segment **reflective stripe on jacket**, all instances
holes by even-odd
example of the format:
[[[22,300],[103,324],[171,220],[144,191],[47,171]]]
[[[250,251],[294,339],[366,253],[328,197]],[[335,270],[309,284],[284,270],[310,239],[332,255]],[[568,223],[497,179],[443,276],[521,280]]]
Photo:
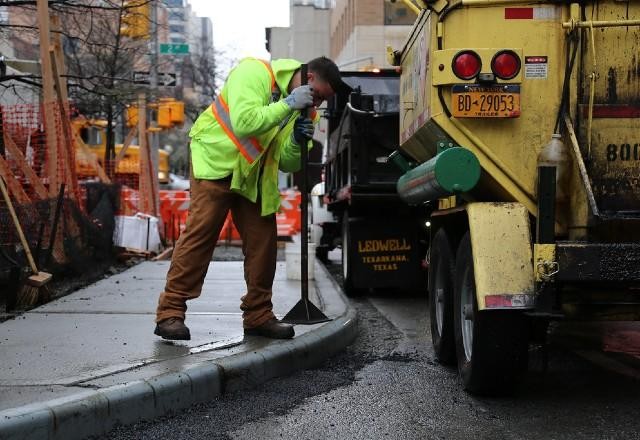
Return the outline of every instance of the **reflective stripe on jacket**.
[[[254,137],[238,138],[233,131],[231,121],[229,109],[228,105],[222,96],[218,96],[211,106],[214,116],[226,134],[246,160],[250,163],[254,162],[264,150],[258,139]],[[262,62],[269,73],[271,78],[271,82],[272,102],[275,95],[280,96],[279,90],[276,84],[275,77],[269,63],[263,60],[258,60]]]
[[[296,172],[300,167],[300,148],[292,142],[291,135],[298,112],[292,111],[278,95],[274,103],[274,89],[279,90],[279,95],[286,96],[288,85],[295,72],[300,66],[300,62],[287,59],[271,61],[271,69],[265,69],[265,63],[252,57],[241,61],[230,73],[215,103],[198,117],[190,132],[193,174],[196,179],[219,179],[232,175],[231,189],[254,202],[261,195],[262,215],[272,214],[278,210],[280,202],[278,186],[278,169],[287,172]]]

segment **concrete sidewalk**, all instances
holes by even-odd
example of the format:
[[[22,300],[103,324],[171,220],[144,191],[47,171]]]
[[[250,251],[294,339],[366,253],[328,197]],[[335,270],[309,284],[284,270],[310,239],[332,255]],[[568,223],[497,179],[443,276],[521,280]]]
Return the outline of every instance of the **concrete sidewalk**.
[[[276,341],[258,337],[244,337],[239,306],[245,287],[241,262],[214,262],[206,279],[202,297],[190,302],[186,323],[190,327],[192,340],[176,342],[165,341],[153,335],[155,308],[159,293],[163,287],[169,262],[146,262],[0,325],[0,438],[50,438],[71,439],[106,433],[114,426],[151,418],[203,401],[212,399],[226,391],[254,386],[271,378],[315,365],[342,349],[354,340],[356,333],[355,314],[324,267],[316,261],[316,279],[310,283],[310,299],[332,318],[331,322],[307,326],[297,326],[294,340]],[[301,283],[285,279],[285,262],[279,262],[274,287],[274,312],[281,318],[299,299]]]

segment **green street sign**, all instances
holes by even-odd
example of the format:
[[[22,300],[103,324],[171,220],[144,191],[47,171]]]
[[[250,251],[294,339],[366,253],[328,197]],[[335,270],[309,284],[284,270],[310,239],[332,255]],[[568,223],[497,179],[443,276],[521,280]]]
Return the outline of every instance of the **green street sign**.
[[[160,54],[181,55],[185,55],[189,54],[189,44],[165,43],[160,43]]]

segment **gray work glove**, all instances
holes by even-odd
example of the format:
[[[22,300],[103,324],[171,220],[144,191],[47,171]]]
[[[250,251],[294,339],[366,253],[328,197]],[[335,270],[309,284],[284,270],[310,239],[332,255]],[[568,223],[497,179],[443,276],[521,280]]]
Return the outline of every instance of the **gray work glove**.
[[[308,85],[302,85],[292,90],[292,91],[284,100],[289,107],[294,110],[301,110],[311,106],[313,103],[313,99],[311,87]]]
[[[309,118],[301,115],[295,120],[292,136],[294,143],[299,146],[306,145],[309,140],[312,139],[314,132],[314,126],[313,121]]]

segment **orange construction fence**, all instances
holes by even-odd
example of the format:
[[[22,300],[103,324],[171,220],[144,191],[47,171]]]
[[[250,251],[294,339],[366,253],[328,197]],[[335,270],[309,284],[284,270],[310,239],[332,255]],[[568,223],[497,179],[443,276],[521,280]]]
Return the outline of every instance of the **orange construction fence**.
[[[190,195],[188,191],[160,190],[159,194],[160,204],[160,215],[163,225],[160,232],[166,242],[173,243],[177,240],[184,229],[187,221],[190,203]],[[301,230],[301,218],[300,209],[301,195],[299,191],[291,190],[281,191],[281,208],[276,217],[279,238],[291,237]],[[138,211],[139,202],[138,191],[127,187],[122,187],[120,195],[120,210],[117,215],[135,215]],[[233,222],[231,214],[229,214],[224,224],[218,241],[237,242],[241,241],[240,235]]]

